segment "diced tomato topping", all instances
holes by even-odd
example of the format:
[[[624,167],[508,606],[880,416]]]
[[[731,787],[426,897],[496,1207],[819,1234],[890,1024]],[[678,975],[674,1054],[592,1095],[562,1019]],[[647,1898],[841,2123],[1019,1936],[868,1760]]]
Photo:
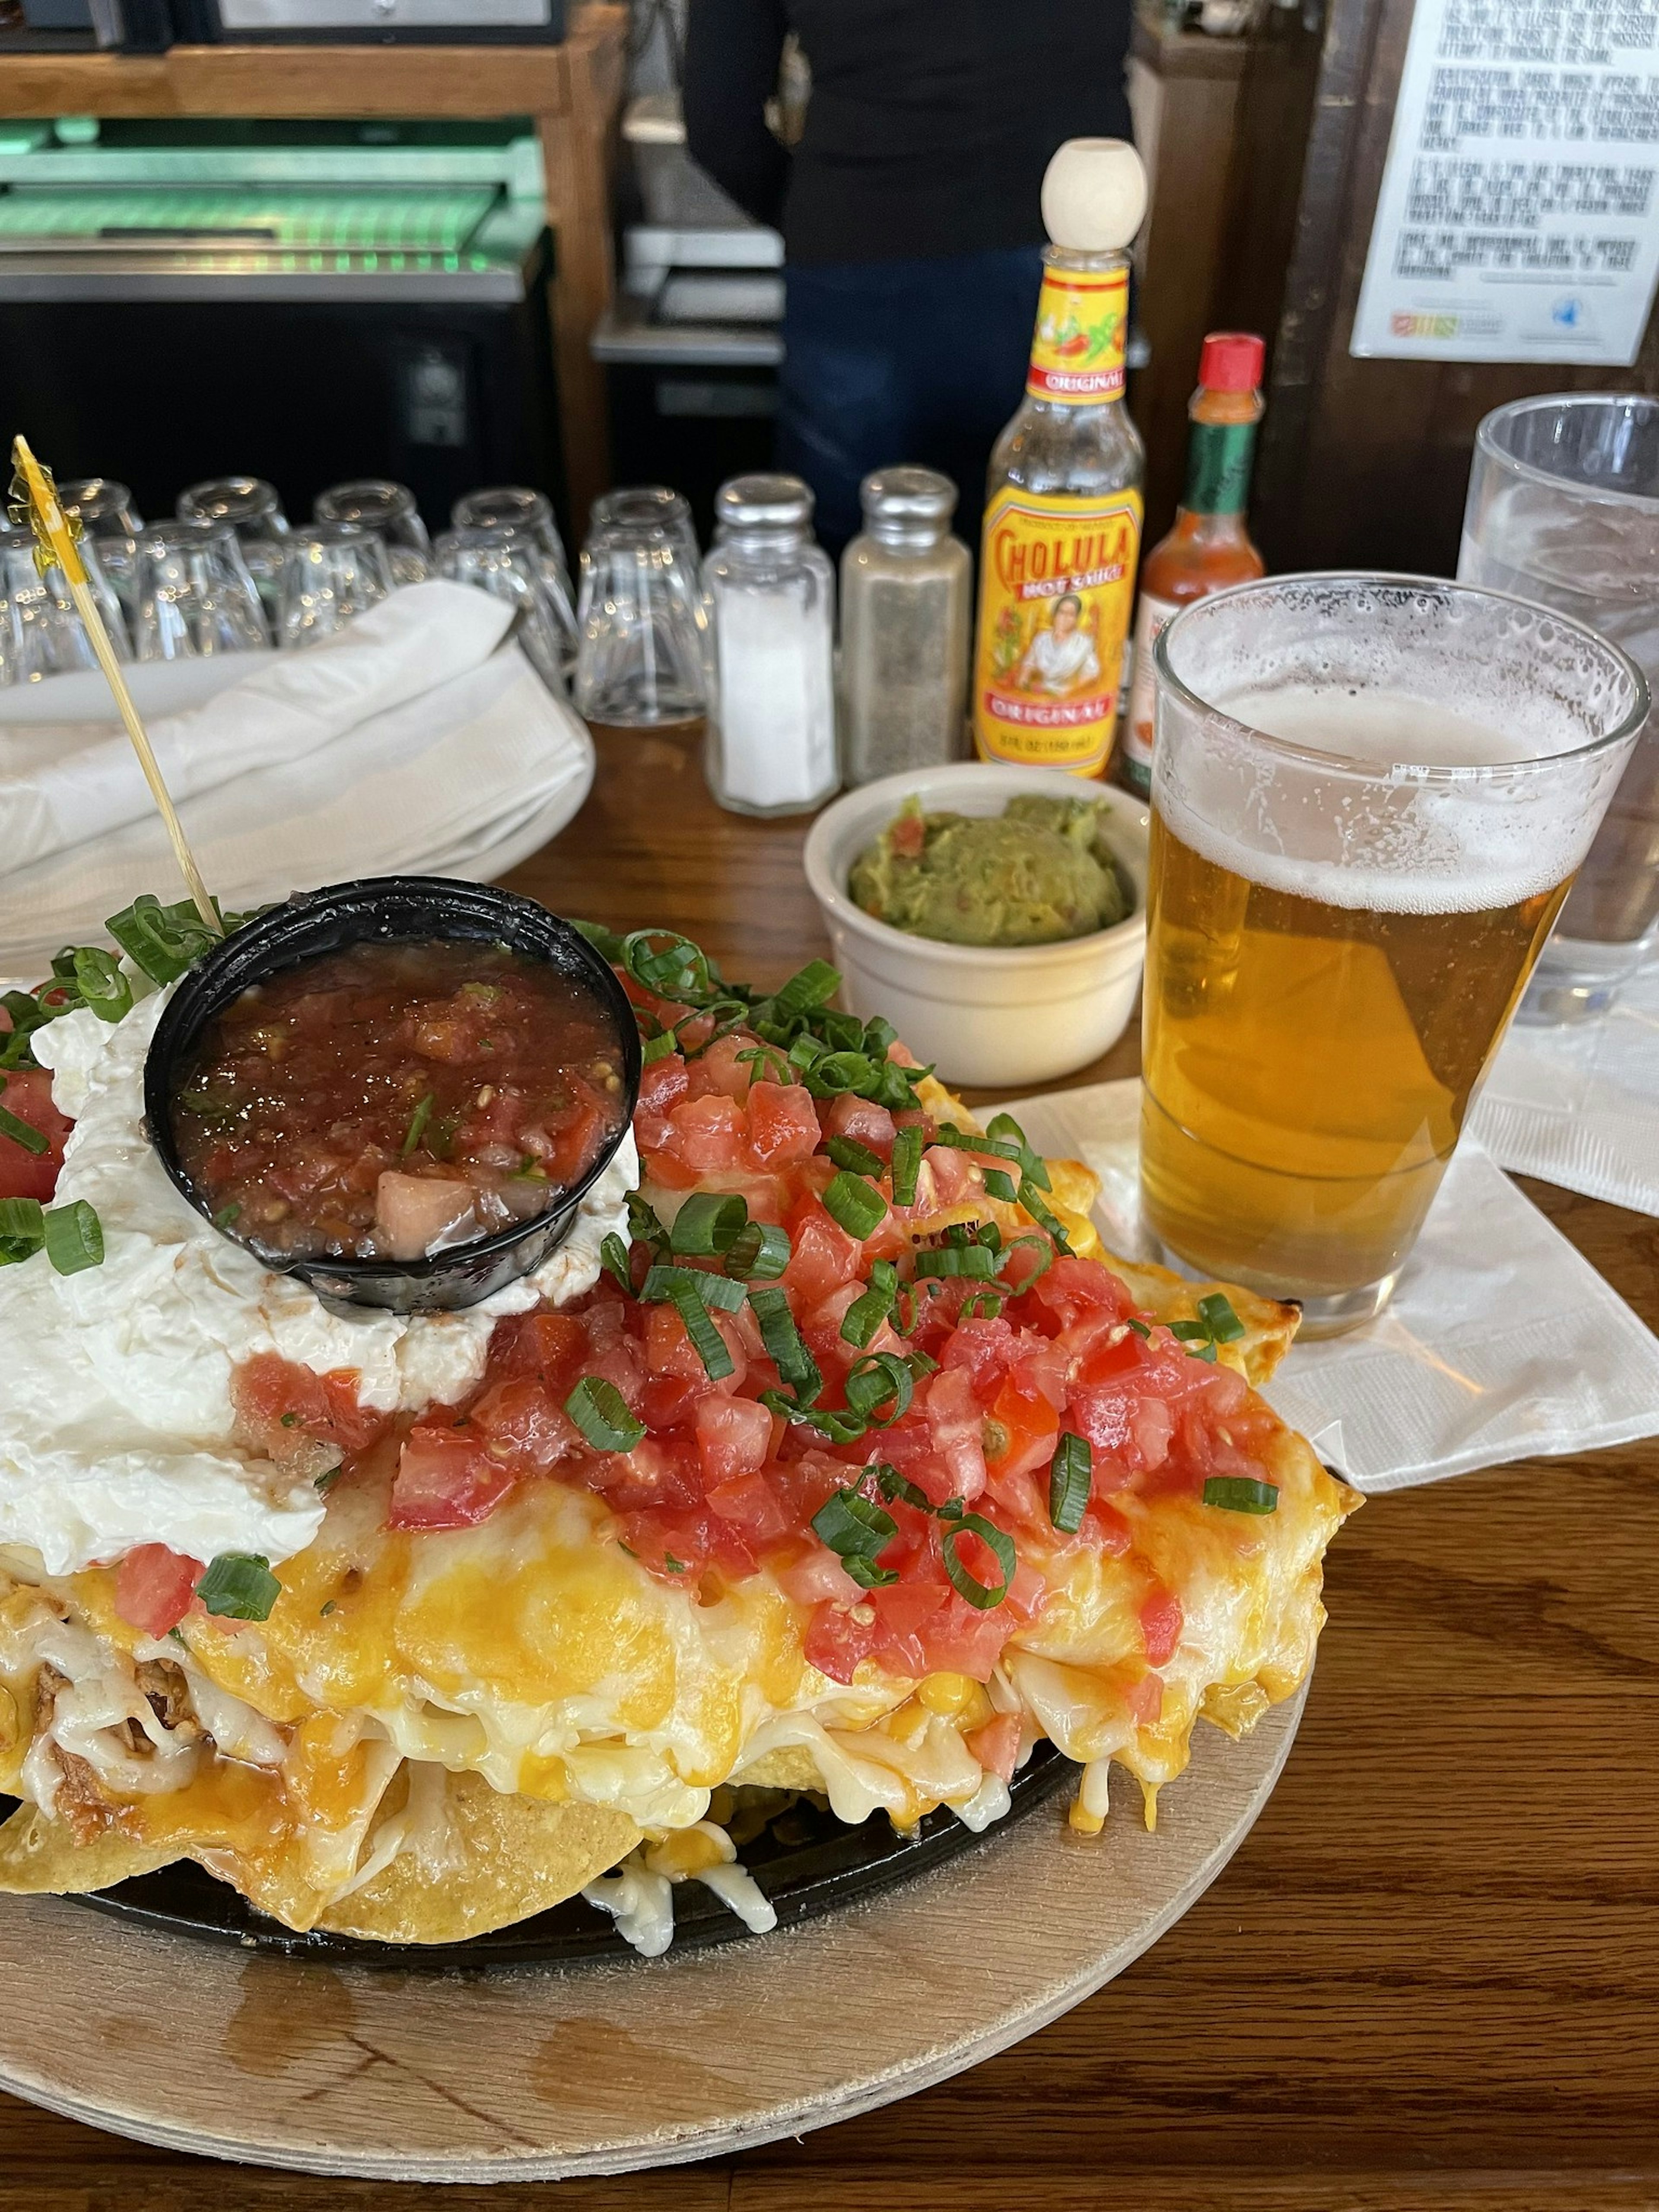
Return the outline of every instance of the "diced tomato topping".
[[[687,1064],[688,1093],[692,1098],[717,1093],[739,1102],[748,1097],[756,1062],[741,1060],[740,1054],[756,1049],[745,1035],[734,1034],[718,1039]]]
[[[1022,1724],[1018,1714],[1001,1714],[966,1735],[963,1740],[967,1748],[988,1772],[995,1772],[1006,1782],[1012,1778],[1022,1736]]]
[[[803,1085],[780,1085],[769,1080],[753,1083],[747,1096],[748,1146],[754,1164],[763,1169],[773,1170],[809,1159],[820,1145],[822,1134],[815,1103]]]
[[[641,1073],[638,1111],[649,1115],[665,1117],[673,1106],[687,1095],[689,1082],[688,1065],[679,1054],[670,1054],[646,1065]]]
[[[52,1197],[62,1164],[65,1142],[73,1123],[52,1104],[50,1071],[36,1068],[25,1068],[7,1073],[0,1097],[0,1108],[40,1133],[47,1139],[46,1151],[35,1154],[10,1137],[0,1133],[0,1198],[27,1198],[47,1202]]]
[[[398,1529],[452,1529],[483,1521],[507,1494],[517,1479],[517,1469],[507,1461],[493,1457],[471,1429],[418,1425],[410,1431],[403,1446],[392,1491],[387,1525]]]
[[[840,1227],[815,1196],[804,1196],[789,1218],[787,1225],[793,1249],[791,1261],[781,1279],[787,1288],[798,1296],[801,1308],[809,1311],[835,1291],[860,1277],[864,1251],[860,1243]]]
[[[744,1162],[743,1115],[736,1102],[722,1094],[715,1093],[695,1098],[689,1097],[672,1109],[666,1146],[684,1167],[698,1174],[736,1167]]]
[[[1152,1667],[1161,1667],[1173,1656],[1180,1643],[1184,1620],[1183,1612],[1178,1595],[1160,1583],[1155,1583],[1140,1604],[1139,1617],[1147,1661]]]
[[[893,1115],[885,1107],[845,1092],[832,1101],[825,1125],[826,1134],[851,1138],[877,1153],[883,1160],[890,1160],[897,1128]]]
[[[759,1404],[738,1398],[710,1396],[698,1402],[694,1421],[705,1481],[712,1487],[757,1473],[765,1464],[772,1443],[773,1417]]]
[[[137,1547],[122,1559],[116,1570],[115,1608],[120,1618],[154,1638],[162,1638],[180,1622],[190,1609],[197,1586],[205,1571],[204,1563],[179,1553],[159,1543]]]
[[[232,1376],[232,1399],[244,1432],[256,1449],[281,1466],[295,1458],[295,1445],[324,1443],[349,1456],[366,1450],[388,1431],[392,1417],[359,1403],[356,1370],[337,1370],[323,1376],[273,1353],[262,1353],[239,1364]]]

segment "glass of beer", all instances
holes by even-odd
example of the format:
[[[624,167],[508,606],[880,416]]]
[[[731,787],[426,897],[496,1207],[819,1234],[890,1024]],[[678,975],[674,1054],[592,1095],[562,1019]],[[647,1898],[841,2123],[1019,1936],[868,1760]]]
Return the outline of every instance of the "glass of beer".
[[[1455,1149],[1464,1119],[1635,744],[1649,705],[1644,677],[1623,650],[1571,618],[1496,593],[1432,579],[1331,574],[1271,579],[1206,598],[1177,616],[1158,639],[1143,1061],[1142,1196],[1147,1222],[1173,1263],[1303,1304],[1306,1334],[1333,1334],[1370,1319],[1386,1303]]]

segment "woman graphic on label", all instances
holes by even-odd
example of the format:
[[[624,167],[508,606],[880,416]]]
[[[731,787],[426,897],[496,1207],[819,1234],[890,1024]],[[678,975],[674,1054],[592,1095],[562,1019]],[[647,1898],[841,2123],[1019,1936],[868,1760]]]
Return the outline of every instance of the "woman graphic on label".
[[[1082,625],[1083,605],[1079,596],[1068,592],[1057,601],[1049,627],[1038,629],[1021,663],[1016,679],[1018,688],[1061,697],[1100,681],[1101,669],[1093,630]]]

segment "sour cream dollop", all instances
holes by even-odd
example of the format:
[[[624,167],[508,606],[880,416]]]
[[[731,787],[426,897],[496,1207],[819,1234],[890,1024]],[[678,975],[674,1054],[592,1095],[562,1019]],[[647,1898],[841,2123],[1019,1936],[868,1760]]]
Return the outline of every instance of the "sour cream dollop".
[[[465,1311],[415,1316],[330,1310],[304,1284],[271,1272],[200,1218],[170,1183],[143,1131],[143,1061],[167,993],[151,995],[114,1025],[82,1009],[47,1025],[33,1040],[37,1058],[52,1068],[54,1103],[74,1121],[54,1203],[86,1200],[97,1211],[105,1238],[102,1266],[64,1278],[42,1254],[0,1272],[0,1545],[27,1546],[54,1575],[114,1560],[139,1544],[158,1543],[204,1561],[226,1551],[260,1554],[274,1564],[307,1547],[319,1530],[325,1506],[310,1481],[296,1482],[237,1446],[230,1382],[239,1362],[271,1352],[319,1372],[355,1370],[361,1402],[386,1412],[457,1401],[482,1376],[494,1322],[544,1302],[563,1304],[596,1283],[604,1237],[625,1231],[626,1196],[639,1177],[632,1133],[583,1201],[567,1241],[535,1273]]]

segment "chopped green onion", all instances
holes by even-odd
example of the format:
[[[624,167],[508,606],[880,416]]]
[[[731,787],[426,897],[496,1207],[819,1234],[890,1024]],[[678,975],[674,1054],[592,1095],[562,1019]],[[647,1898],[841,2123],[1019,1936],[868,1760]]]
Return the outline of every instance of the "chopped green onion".
[[[621,961],[624,940],[621,934],[602,925],[588,921],[575,920],[571,924],[607,962],[616,965]]]
[[[890,1261],[878,1261],[872,1265],[869,1285],[848,1309],[842,1322],[841,1338],[863,1351],[891,1314],[896,1301],[899,1287],[896,1269]]]
[[[1227,1297],[1224,1293],[1215,1292],[1197,1300],[1196,1311],[1206,1327],[1212,1340],[1218,1344],[1235,1341],[1245,1335],[1245,1328]]]
[[[105,1255],[103,1235],[98,1214],[86,1200],[77,1200],[44,1213],[44,1243],[48,1260],[58,1274],[67,1276],[101,1265]]]
[[[873,1059],[881,1060],[885,1058],[897,1035],[892,1024],[883,1018],[874,1017],[865,1024],[863,1036],[863,1048],[866,1054]]]
[[[1217,1346],[1206,1323],[1183,1321],[1169,1323],[1170,1334],[1177,1339],[1188,1343],[1194,1356],[1213,1364],[1217,1357]]]
[[[1052,1459],[1049,1474],[1048,1510],[1054,1528],[1066,1534],[1077,1534],[1090,1499],[1092,1478],[1092,1455],[1088,1441],[1073,1432],[1061,1431]]]
[[[230,1553],[216,1555],[194,1589],[208,1613],[218,1617],[249,1621],[266,1620],[282,1589],[264,1556]]]
[[[697,1277],[690,1271],[653,1269],[653,1274],[672,1274],[675,1278],[667,1293],[710,1380],[718,1381],[732,1376],[736,1370],[732,1352],[716,1327],[699,1289]],[[738,1289],[740,1303],[743,1294],[739,1286],[727,1284],[723,1277],[707,1279],[721,1284],[723,1290]]]
[[[328,1469],[316,1478],[313,1486],[319,1494],[326,1495],[337,1481],[343,1470],[343,1463],[340,1462]]]
[[[77,948],[74,955],[74,976],[84,1004],[101,1020],[113,1024],[131,1011],[133,1001],[131,984],[112,956],[99,947]]]
[[[435,1101],[434,1093],[428,1092],[419,1100],[414,1109],[402,1145],[399,1157],[406,1160],[420,1143],[430,1119]]]
[[[1058,1252],[1069,1256],[1071,1249],[1063,1225],[1041,1197],[1030,1176],[1022,1176],[1018,1193],[1018,1201],[1027,1212],[1050,1237]]]
[[[675,1302],[681,1295],[691,1295],[703,1309],[732,1312],[739,1311],[747,1295],[744,1286],[722,1275],[707,1270],[653,1263],[638,1294],[641,1303]]]
[[[846,1378],[843,1393],[848,1412],[868,1425],[884,1428],[891,1426],[907,1413],[915,1395],[915,1378],[908,1364],[896,1353],[870,1353],[853,1364]],[[878,1416],[877,1408],[891,1399],[894,1410],[884,1418]]]
[[[964,1132],[949,1124],[939,1124],[935,1127],[933,1142],[939,1146],[1016,1161],[1019,1159],[1019,1148],[1012,1144],[980,1133]]]
[[[665,1551],[663,1557],[664,1571],[672,1574],[683,1574],[689,1571],[687,1565],[671,1553]]]
[[[917,1279],[963,1277],[987,1281],[996,1278],[998,1257],[983,1245],[975,1243],[916,1251],[914,1271]]]
[[[1004,1170],[987,1169],[983,1176],[984,1188],[989,1195],[1004,1202],[1013,1203],[1016,1199],[1016,1187],[1012,1180]]]
[[[949,1516],[941,1547],[947,1576],[957,1594],[977,1610],[991,1610],[1005,1600],[1018,1567],[1017,1553],[1012,1538],[981,1515],[951,1511],[949,1505],[939,1510],[941,1521]],[[1002,1571],[1002,1582],[995,1586],[980,1582],[961,1561],[957,1547],[963,1533],[971,1533],[990,1547]]]
[[[1202,1498],[1205,1504],[1236,1512],[1261,1515],[1275,1512],[1279,1495],[1276,1485],[1249,1477],[1206,1477],[1203,1486]]]
[[[111,935],[152,982],[163,986],[176,980],[222,937],[203,921],[192,901],[185,900],[165,908],[153,895],[143,894],[105,924]]]
[[[884,1509],[850,1486],[833,1491],[812,1518],[811,1526],[829,1548],[836,1553],[850,1577],[863,1588],[871,1589],[891,1583],[898,1579],[896,1571],[880,1569],[876,1563],[880,1552],[897,1535],[897,1525]]]
[[[629,1245],[618,1233],[611,1232],[603,1239],[600,1249],[601,1267],[611,1275],[626,1295],[633,1296],[630,1253]]]
[[[842,1169],[835,1176],[823,1194],[823,1203],[834,1219],[848,1234],[861,1243],[872,1235],[888,1213],[887,1203],[878,1190],[862,1177]]]
[[[752,1080],[770,1080],[783,1086],[788,1085],[793,1079],[790,1064],[778,1049],[771,1045],[762,1044],[740,1051],[736,1056],[737,1065],[751,1065],[753,1071]]]
[[[875,1462],[868,1471],[874,1474],[883,1496],[890,1502],[897,1498],[919,1510],[931,1514],[934,1510],[926,1493],[889,1463]]]
[[[814,959],[793,975],[775,996],[769,1012],[773,1018],[787,1020],[810,1013],[830,1000],[839,987],[842,979],[839,971],[823,959]]]
[[[748,1204],[740,1194],[700,1191],[687,1195],[674,1219],[670,1233],[671,1248],[675,1255],[717,1257],[727,1252],[748,1223]]]
[[[41,1250],[45,1243],[44,1211],[39,1200],[27,1198],[15,1198],[0,1200],[0,1265],[20,1264]]]
[[[815,1059],[803,1076],[808,1089],[813,1097],[830,1097],[848,1093],[866,1096],[877,1079],[875,1064],[859,1050],[837,1050]]]
[[[10,1020],[9,1030],[0,1035],[0,1070],[36,1064],[29,1039],[52,1018],[30,994],[15,990],[5,992],[0,1000]]]
[[[647,1432],[644,1425],[634,1416],[618,1389],[606,1378],[588,1375],[580,1378],[566,1398],[565,1410],[592,1448],[608,1452],[629,1452],[641,1441]]]
[[[843,1135],[831,1135],[825,1143],[824,1149],[830,1158],[838,1167],[860,1175],[875,1178],[886,1172],[886,1166],[878,1155],[858,1140]]]
[[[664,1028],[641,1043],[641,1065],[647,1066],[668,1056],[677,1049],[678,1042],[676,1033],[672,1029]]]
[[[1024,1131],[1011,1115],[1000,1114],[993,1117],[988,1127],[988,1134],[1015,1147],[1012,1157],[1017,1158],[1024,1177],[1045,1192],[1052,1188],[1046,1164],[1042,1157],[1030,1146]]]
[[[1143,1340],[1150,1340],[1151,1328],[1146,1322],[1132,1316],[1127,1319],[1126,1326]]]
[[[34,1126],[0,1106],[0,1135],[9,1139],[31,1155],[40,1157],[50,1150],[50,1138]],[[0,1093],[6,1088],[6,1079],[0,1075]]]
[[[785,1291],[780,1287],[751,1287],[747,1295],[759,1326],[765,1351],[776,1366],[782,1382],[795,1392],[803,1406],[816,1398],[822,1388],[822,1375],[800,1336]]]
[[[1001,1313],[1006,1295],[1002,1287],[987,1289],[972,1294],[962,1304],[959,1318],[964,1320],[978,1317],[994,1318]]]
[[[634,931],[622,940],[619,949],[620,961],[635,981],[656,997],[696,1006],[705,1000],[714,989],[714,975],[709,961],[699,947],[678,933],[650,928]]]
[[[779,1225],[750,1221],[726,1252],[724,1266],[728,1275],[750,1282],[775,1280],[785,1272],[793,1256],[791,1242],[787,1231]]]
[[[630,1192],[626,1200],[629,1233],[631,1240],[646,1245],[654,1257],[662,1258],[670,1249],[668,1234],[652,1206],[636,1192]]]
[[[758,1403],[790,1423],[809,1426],[831,1443],[843,1445],[857,1443],[865,1436],[870,1425],[860,1416],[842,1409],[818,1407],[799,1396],[787,1395],[783,1391],[767,1389],[760,1394]]]
[[[231,1202],[217,1211],[212,1217],[212,1225],[218,1229],[223,1230],[231,1227],[240,1217],[242,1208],[240,1202]]]
[[[891,1163],[894,1205],[907,1207],[915,1205],[919,1173],[924,1149],[923,1131],[913,1123],[899,1129],[896,1138]]]

